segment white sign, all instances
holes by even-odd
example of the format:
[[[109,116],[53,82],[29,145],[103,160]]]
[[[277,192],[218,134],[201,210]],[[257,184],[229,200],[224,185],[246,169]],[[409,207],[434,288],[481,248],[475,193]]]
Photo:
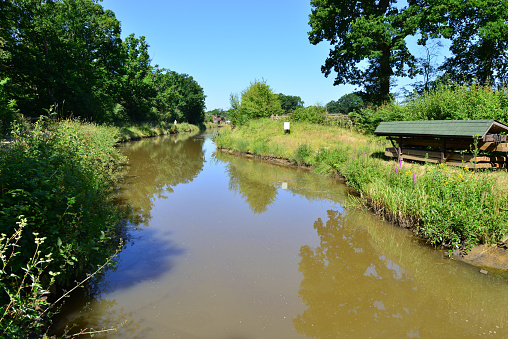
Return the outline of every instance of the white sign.
[[[284,130],[290,130],[290,122],[284,122]]]

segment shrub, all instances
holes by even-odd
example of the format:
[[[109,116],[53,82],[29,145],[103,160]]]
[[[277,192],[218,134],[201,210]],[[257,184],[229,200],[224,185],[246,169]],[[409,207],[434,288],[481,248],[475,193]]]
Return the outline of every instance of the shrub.
[[[272,115],[277,115],[282,114],[281,104],[278,99],[278,95],[274,94],[271,88],[267,85],[265,81],[256,81],[251,84],[249,88],[242,92],[241,99],[241,108],[242,114],[246,115],[247,119],[254,119],[258,118],[269,117]]]
[[[319,124],[323,124],[325,120],[326,116],[326,108],[321,106],[308,106],[310,107],[302,108],[298,109],[292,112],[290,116],[291,120],[295,122],[307,122]]]
[[[367,107],[354,114],[357,123],[365,130],[374,131],[381,121],[439,120],[461,120],[494,119],[506,124],[508,123],[508,90],[505,86],[495,90],[487,86],[481,86],[476,83],[470,86],[441,85],[427,92],[407,98],[405,102],[399,104],[394,102],[377,107]]]
[[[41,315],[49,304],[46,299],[55,276],[59,273],[46,272],[48,264],[53,260],[51,254],[43,254],[39,249],[44,247],[45,238],[41,238],[34,232],[35,252],[23,254],[29,259],[23,265],[24,272],[20,275],[11,272],[11,265],[21,253],[21,240],[26,223],[26,219],[20,216],[17,227],[13,227],[14,233],[8,238],[5,233],[0,235],[0,255],[1,259],[0,270],[0,286],[3,292],[7,294],[8,298],[0,307],[0,333],[2,337],[17,338],[26,338],[41,335],[45,325]],[[45,273],[50,275],[50,281],[43,286],[39,278]]]
[[[118,174],[117,165],[121,158],[114,148],[115,134],[109,128],[72,121],[53,123],[43,117],[29,133],[23,133],[14,128],[15,141],[8,147],[0,150],[1,195],[0,204],[0,232],[10,236],[19,216],[23,215],[26,220],[26,236],[20,239],[19,244],[24,250],[11,261],[10,273],[21,277],[22,268],[36,248],[34,232],[47,239],[43,245],[43,253],[51,253],[52,261],[48,265],[48,271],[61,272],[56,283],[62,286],[93,269],[108,256],[106,243],[113,239],[119,216],[109,197]],[[51,277],[43,274],[42,281],[49,281]],[[0,302],[4,302],[7,296],[1,293]]]
[[[298,146],[293,156],[293,160],[298,164],[300,165],[305,164],[310,164],[312,161],[312,156],[313,154],[312,149],[309,144],[303,143]]]

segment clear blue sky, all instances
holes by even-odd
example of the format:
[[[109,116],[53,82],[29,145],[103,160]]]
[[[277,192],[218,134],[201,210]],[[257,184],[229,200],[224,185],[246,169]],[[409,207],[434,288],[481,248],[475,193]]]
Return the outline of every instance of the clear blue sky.
[[[310,29],[308,18],[311,9],[309,0],[258,0],[254,1],[210,0],[105,0],[100,3],[104,8],[113,10],[122,27],[122,39],[133,32],[137,37],[144,36],[150,46],[149,53],[153,60],[152,64],[192,76],[205,91],[207,111],[217,108],[229,109],[229,93],[239,93],[248,87],[252,81],[264,79],[274,92],[300,96],[307,106],[319,103],[323,105],[353,91],[355,86],[333,86],[333,73],[329,78],[325,78],[320,69],[328,54],[329,48],[325,43],[315,46],[309,43],[307,33]]]
[[[207,111],[218,108],[229,109],[229,93],[240,93],[254,81],[264,79],[275,93],[300,96],[306,105],[325,104],[355,90],[355,86],[347,85],[333,86],[334,72],[326,79],[320,69],[329,53],[329,46],[326,42],[316,46],[309,44],[307,32],[311,29],[307,20],[311,10],[310,0],[258,0],[254,1],[208,0],[105,0],[100,3],[104,8],[113,10],[122,27],[122,39],[133,32],[137,37],[144,36],[150,46],[149,53],[155,65],[192,76],[205,91]]]

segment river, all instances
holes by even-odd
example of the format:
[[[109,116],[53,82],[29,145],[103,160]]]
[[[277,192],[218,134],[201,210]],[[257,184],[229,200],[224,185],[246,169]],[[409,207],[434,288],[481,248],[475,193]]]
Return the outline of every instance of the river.
[[[423,244],[408,231],[395,227],[355,205],[346,186],[342,182],[300,169],[284,167],[217,152],[209,134],[169,136],[127,143],[120,150],[130,160],[120,197],[133,208],[133,217],[128,224],[125,244],[115,268],[108,269],[97,281],[67,300],[60,323],[77,325],[71,332],[103,331],[96,338],[339,338],[398,337],[425,338],[485,336],[508,337],[508,284],[504,278],[479,273],[479,268],[444,258],[443,253]]]

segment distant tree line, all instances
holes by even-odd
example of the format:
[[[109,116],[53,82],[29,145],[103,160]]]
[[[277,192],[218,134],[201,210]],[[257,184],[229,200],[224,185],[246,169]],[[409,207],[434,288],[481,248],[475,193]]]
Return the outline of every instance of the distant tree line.
[[[149,45],[143,36],[137,38],[133,33],[122,41],[120,23],[111,10],[106,10],[95,0],[2,0],[0,6],[0,119],[5,126],[17,111],[27,116],[38,116],[50,107],[62,117],[74,116],[96,121],[143,121],[147,120],[166,121],[178,120],[196,124],[204,121],[205,96],[201,87],[192,77],[152,65],[148,50]]]
[[[326,41],[333,46],[321,69],[325,76],[336,73],[334,84],[352,84],[362,87],[363,99],[371,103],[379,104],[390,100],[394,96],[390,90],[396,76],[413,78],[418,75],[423,75],[425,80],[415,88],[421,91],[429,89],[435,81],[440,82],[447,79],[455,83],[468,84],[475,82],[481,85],[495,86],[505,84],[508,79],[508,0],[466,0],[462,1],[450,0],[408,0],[403,2],[394,0],[364,1],[310,0],[311,7],[309,40],[313,45]],[[431,64],[434,47],[439,47],[440,40],[448,40],[450,44],[450,56],[440,65]],[[407,43],[408,37],[413,37],[427,51],[423,58],[409,50]]]

